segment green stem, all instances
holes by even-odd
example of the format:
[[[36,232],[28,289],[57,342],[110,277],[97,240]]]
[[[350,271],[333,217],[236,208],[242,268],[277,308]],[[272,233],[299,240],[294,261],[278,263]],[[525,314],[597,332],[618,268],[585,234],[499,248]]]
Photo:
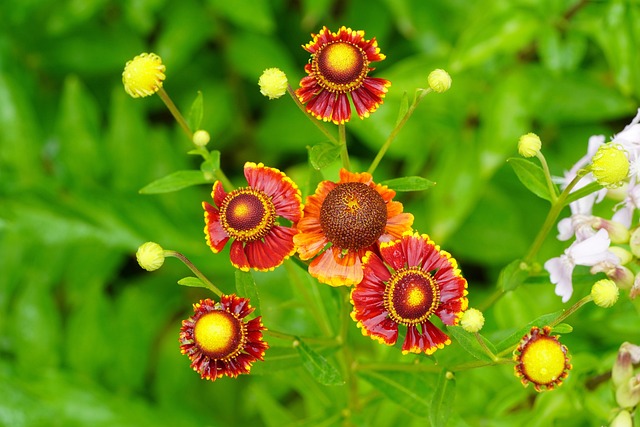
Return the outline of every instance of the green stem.
[[[550,195],[552,204],[556,202],[557,198],[556,188],[552,180],[546,159],[540,150],[536,154],[536,156],[539,160],[542,166]]]
[[[495,362],[498,360],[498,357],[489,349],[484,341],[478,332],[475,332],[474,334],[478,342],[483,349],[486,354]]]
[[[297,340],[301,340],[306,343],[313,344],[320,346],[331,347],[336,347],[340,345],[335,338],[309,337],[297,336],[282,332],[269,329],[264,331],[264,334],[272,337],[289,341],[293,342]]]
[[[358,392],[358,386],[356,373],[357,365],[353,355],[351,347],[348,342],[348,332],[351,325],[350,316],[351,306],[349,303],[350,289],[345,287],[341,287],[340,300],[341,326],[339,338],[341,345],[341,352],[345,373],[345,377],[348,387],[349,414],[357,413],[360,408],[360,404]]]
[[[528,265],[530,265],[537,253],[541,247],[549,232],[555,223],[560,213],[564,207],[566,199],[574,187],[579,182],[583,175],[578,173],[575,178],[571,181],[552,205],[547,216],[532,245],[529,251],[523,260]]]
[[[346,137],[346,130],[345,125],[346,124],[342,123],[338,125],[339,134],[338,143],[340,147],[340,154],[342,165],[346,170],[350,170],[350,162],[347,148]]]
[[[336,145],[338,145],[337,139],[324,127],[320,121],[307,112],[306,108],[299,99],[295,93],[290,85],[288,85],[287,90],[288,93],[294,101],[298,107],[311,121],[330,141]]]
[[[389,135],[372,162],[367,172],[372,175],[399,132],[404,126],[415,110],[424,96],[425,96],[432,91],[429,87],[428,89],[420,89],[412,104],[402,118]]]
[[[179,259],[205,284],[207,288],[219,297],[223,295],[219,288],[216,287],[207,277],[202,274],[188,258],[182,254],[176,251],[169,250],[165,250],[164,253],[165,257],[174,257]]]
[[[387,371],[408,372],[412,373],[421,372],[429,372],[436,373],[442,371],[442,365],[436,364],[417,364],[381,363],[360,363],[355,369],[358,371]],[[510,358],[500,358],[496,357],[494,361],[486,361],[476,360],[455,365],[450,365],[446,367],[447,370],[455,372],[490,366],[514,363]]]
[[[189,127],[186,121],[165,90],[161,87],[157,93],[169,110],[178,123],[191,142],[193,139],[193,133]]]
[[[587,295],[578,301],[571,307],[565,311],[552,322],[548,325],[552,327],[552,328],[556,326],[561,323],[570,316],[583,306],[588,303],[593,299],[591,295]]]

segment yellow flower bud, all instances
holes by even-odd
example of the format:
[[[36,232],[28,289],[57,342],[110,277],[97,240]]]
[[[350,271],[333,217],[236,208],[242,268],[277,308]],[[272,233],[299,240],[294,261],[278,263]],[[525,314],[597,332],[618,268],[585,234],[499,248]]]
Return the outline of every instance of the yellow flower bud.
[[[146,242],[137,249],[136,256],[138,263],[142,268],[148,271],[154,271],[158,269],[163,265],[165,257],[163,248],[155,242]]]
[[[279,98],[286,93],[288,84],[287,75],[278,68],[270,68],[265,70],[259,79],[260,92],[265,96],[266,96],[270,99],[275,99]]]
[[[162,86],[165,76],[166,67],[162,63],[162,59],[157,55],[153,53],[142,53],[126,63],[125,68],[122,75],[124,87],[127,93],[134,98],[150,96],[157,92]]]
[[[210,135],[207,131],[203,130],[197,130],[193,135],[193,136],[192,140],[195,145],[199,147],[203,147],[207,145],[209,143],[210,139]]]
[[[451,86],[452,80],[450,76],[445,70],[441,69],[435,69],[429,74],[427,79],[429,87],[436,93],[442,93],[448,90]]]
[[[481,311],[473,308],[468,308],[463,314],[460,320],[460,325],[464,330],[468,332],[473,333],[477,332],[481,330],[484,324],[484,317]]]
[[[629,170],[629,161],[626,152],[620,145],[614,144],[603,144],[594,155],[590,169],[597,182],[604,187],[609,188],[614,188],[622,185],[622,181],[627,177]]]
[[[528,158],[536,156],[539,152],[541,148],[541,141],[539,137],[534,133],[528,133],[519,137],[518,146],[518,151],[521,156]]]
[[[600,307],[607,308],[611,307],[617,302],[619,293],[618,288],[614,281],[609,279],[603,279],[596,282],[592,287],[591,292],[591,296],[595,304]]]

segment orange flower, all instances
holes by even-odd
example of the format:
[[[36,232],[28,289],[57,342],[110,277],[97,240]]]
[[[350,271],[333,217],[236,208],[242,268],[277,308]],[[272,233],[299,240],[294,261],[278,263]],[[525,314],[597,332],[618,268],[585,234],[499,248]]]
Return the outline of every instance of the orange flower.
[[[368,73],[375,69],[369,67],[370,63],[384,60],[385,56],[380,53],[375,38],[368,40],[364,39],[364,31],[355,31],[344,26],[336,33],[332,33],[325,27],[317,34],[312,34],[313,40],[302,47],[311,53],[311,60],[305,67],[305,71],[308,75],[301,79],[300,88],[295,91],[301,103],[306,104],[307,111],[316,118],[340,124],[349,121],[351,116],[350,97],[360,118],[368,117],[370,113],[375,111],[382,102],[388,88],[391,84],[388,80],[369,77]]]
[[[302,217],[297,226],[300,233],[293,237],[301,259],[307,260],[315,257],[309,266],[309,273],[320,281],[333,286],[349,286],[360,282],[363,276],[361,260],[366,252],[375,248],[377,244],[399,238],[405,231],[410,230],[413,222],[413,215],[403,212],[402,203],[392,200],[396,192],[382,185],[376,184],[369,173],[352,173],[342,168],[339,182],[322,181],[318,186],[314,195],[308,196]]]

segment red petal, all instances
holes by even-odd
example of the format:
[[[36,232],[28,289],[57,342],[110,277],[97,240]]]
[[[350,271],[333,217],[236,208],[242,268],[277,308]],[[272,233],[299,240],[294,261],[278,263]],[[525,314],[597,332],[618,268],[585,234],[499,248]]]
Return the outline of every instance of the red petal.
[[[249,271],[250,266],[243,248],[243,243],[235,239],[231,245],[230,252],[230,257],[232,265],[237,268],[243,271]]]
[[[406,256],[404,252],[400,241],[387,242],[382,243],[379,248],[380,253],[384,262],[391,266],[394,270],[398,270],[404,268],[407,264]]]
[[[219,253],[229,240],[229,236],[224,229],[223,229],[219,219],[219,211],[206,202],[203,202],[203,207],[205,210],[205,230],[204,228],[207,243],[214,253]]]
[[[313,260],[308,269],[309,273],[323,283],[333,286],[349,286],[360,282],[363,277],[362,268],[360,258],[358,252],[350,251],[342,257],[340,248],[331,247]]]
[[[293,235],[297,233],[297,230],[291,228],[280,226],[274,226],[270,231],[263,241],[255,241],[247,243],[245,247],[245,251],[250,267],[263,271],[270,270],[281,265],[284,260],[296,251],[293,241]]]
[[[227,194],[224,189],[222,184],[219,180],[214,183],[212,194],[211,195],[213,199],[214,203],[217,207],[220,207],[225,198],[226,198]]]

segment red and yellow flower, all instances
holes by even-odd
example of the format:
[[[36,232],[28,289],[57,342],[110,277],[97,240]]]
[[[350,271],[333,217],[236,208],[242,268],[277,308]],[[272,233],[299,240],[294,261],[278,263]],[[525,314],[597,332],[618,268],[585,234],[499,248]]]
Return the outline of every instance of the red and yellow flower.
[[[378,243],[393,240],[400,237],[404,231],[410,230],[413,222],[413,215],[403,212],[402,203],[392,200],[396,192],[374,182],[371,175],[367,173],[352,173],[342,168],[339,182],[321,181],[314,194],[308,197],[302,218],[297,225],[299,232],[293,239],[302,260],[308,260],[315,257],[309,266],[309,273],[320,281],[333,286],[349,286],[359,282],[363,276],[361,261],[366,252],[375,248]]]
[[[382,243],[379,249],[380,256],[370,250],[363,259],[364,279],[352,289],[351,298],[353,309],[351,316],[361,329],[363,334],[386,345],[394,345],[398,338],[399,325],[406,325],[407,331],[402,348],[403,354],[412,353],[423,353],[430,354],[450,343],[450,338],[429,320],[434,314],[446,325],[456,325],[468,306],[467,291],[467,281],[463,278],[455,260],[447,252],[443,251],[426,235],[408,232],[398,240]]]
[[[295,183],[279,170],[255,163],[247,162],[244,167],[244,173],[249,186],[237,189],[229,193],[225,192],[220,181],[214,183],[212,194],[214,206],[204,201],[205,233],[207,243],[214,253],[219,253],[229,240],[232,240],[230,251],[231,263],[237,268],[247,272],[250,268],[262,271],[272,270],[295,252],[293,237],[297,232],[295,225],[302,215],[301,194]],[[291,226],[279,225],[278,218],[283,218],[291,222]]]
[[[513,357],[516,362],[514,369],[516,376],[520,378],[524,387],[533,382],[535,390],[539,392],[553,389],[561,384],[572,368],[567,353],[567,348],[559,342],[558,336],[550,336],[551,329],[548,325],[543,328],[533,327],[528,334],[524,336],[514,352]]]
[[[257,317],[249,321],[243,319],[255,310],[249,305],[250,300],[232,295],[221,295],[220,302],[216,303],[208,298],[194,305],[194,315],[183,321],[179,338],[181,353],[187,355],[191,360],[191,368],[200,374],[201,378],[214,381],[222,376],[235,377],[241,374],[249,374],[253,363],[257,360],[264,360],[264,355],[269,346],[263,339],[262,331],[265,329],[261,322],[261,317]]]
[[[302,47],[311,53],[311,60],[305,67],[305,71],[308,75],[301,79],[300,88],[296,90],[296,94],[301,102],[306,105],[307,112],[319,119],[340,124],[349,121],[351,116],[350,97],[360,118],[368,117],[370,113],[375,111],[381,103],[391,83],[385,79],[369,77],[369,72],[373,70],[369,64],[386,59],[385,55],[381,54],[375,39],[365,40],[363,31],[356,31],[342,26],[336,34],[323,27],[318,34],[312,34],[313,40]]]

